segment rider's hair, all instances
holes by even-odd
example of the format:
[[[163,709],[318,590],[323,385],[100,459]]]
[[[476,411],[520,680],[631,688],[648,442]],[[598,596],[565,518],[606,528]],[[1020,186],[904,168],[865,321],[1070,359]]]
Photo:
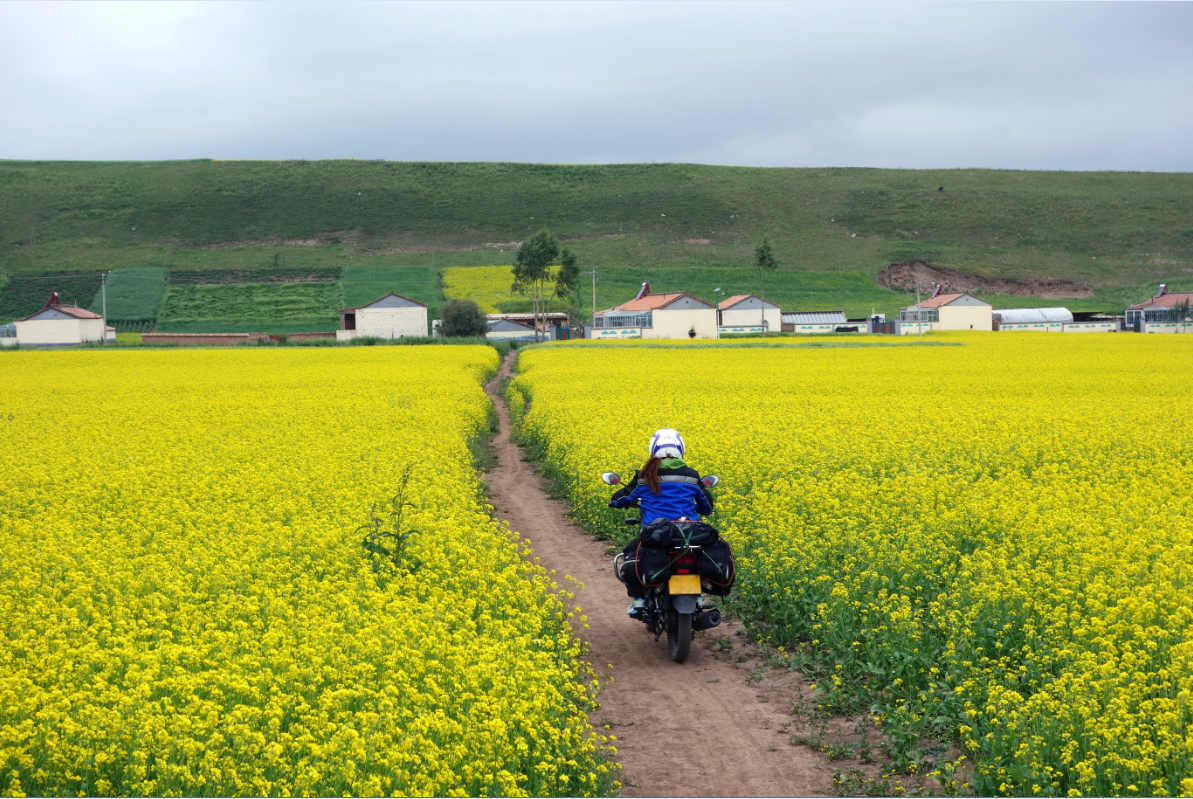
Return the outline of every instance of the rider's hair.
[[[659,465],[662,459],[652,457],[646,461],[641,470],[641,476],[643,480],[653,493],[657,495],[661,492],[661,483],[659,475]]]

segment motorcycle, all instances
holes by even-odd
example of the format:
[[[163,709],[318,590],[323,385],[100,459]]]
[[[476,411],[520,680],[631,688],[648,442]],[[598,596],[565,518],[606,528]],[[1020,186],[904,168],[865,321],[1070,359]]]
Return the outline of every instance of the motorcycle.
[[[637,618],[645,624],[649,632],[654,633],[656,642],[666,632],[670,658],[677,663],[684,663],[689,656],[694,632],[714,628],[721,623],[721,613],[717,608],[703,606],[702,599],[704,589],[699,571],[701,547],[697,545],[670,548],[669,557],[671,575],[664,585],[646,588],[645,607]],[[624,584],[622,569],[627,557],[624,552],[614,557],[614,575]],[[617,486],[623,482],[616,472],[603,472],[600,479],[608,485]],[[719,477],[709,474],[700,479],[704,488],[713,488],[719,481]],[[624,522],[635,527],[642,522],[638,517],[627,517]],[[675,522],[682,528],[685,522]],[[636,502],[631,508],[639,507]]]

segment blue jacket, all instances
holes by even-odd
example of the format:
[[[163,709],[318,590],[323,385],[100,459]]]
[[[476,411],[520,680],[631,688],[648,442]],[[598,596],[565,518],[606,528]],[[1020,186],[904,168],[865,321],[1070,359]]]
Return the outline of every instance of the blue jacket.
[[[642,478],[640,471],[635,473],[634,478],[614,494],[609,506],[615,508],[625,508],[640,500],[642,526],[658,518],[676,520],[682,517],[697,520],[699,515],[707,516],[713,512],[712,497],[700,482],[699,473],[683,464],[677,468],[660,468],[660,494],[655,494]]]

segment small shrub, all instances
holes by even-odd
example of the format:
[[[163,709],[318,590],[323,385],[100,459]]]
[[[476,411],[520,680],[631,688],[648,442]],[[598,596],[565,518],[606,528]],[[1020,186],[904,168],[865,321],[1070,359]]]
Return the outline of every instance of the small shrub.
[[[484,336],[488,333],[488,320],[475,301],[464,299],[448,299],[441,308],[441,320],[440,333],[445,337],[461,337]]]

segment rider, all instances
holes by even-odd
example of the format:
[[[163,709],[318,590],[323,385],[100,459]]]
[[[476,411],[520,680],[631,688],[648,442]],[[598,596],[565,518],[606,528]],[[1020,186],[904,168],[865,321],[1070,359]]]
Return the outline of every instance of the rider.
[[[643,527],[658,519],[698,521],[698,514],[707,516],[713,512],[712,497],[701,482],[698,472],[684,463],[685,446],[681,435],[673,429],[660,429],[652,436],[649,447],[649,459],[627,484],[614,494],[609,504],[611,508],[626,508],[639,501]],[[633,601],[627,611],[633,618],[645,605],[645,589],[640,585],[626,583],[627,592]],[[637,537],[622,550],[628,555],[636,551],[640,541]]]

